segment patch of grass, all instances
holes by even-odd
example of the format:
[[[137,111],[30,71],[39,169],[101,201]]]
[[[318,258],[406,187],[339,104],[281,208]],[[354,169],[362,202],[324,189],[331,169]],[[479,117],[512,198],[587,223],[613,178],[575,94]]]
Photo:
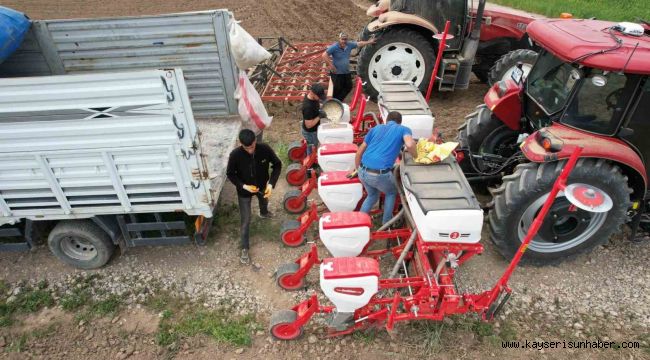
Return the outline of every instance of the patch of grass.
[[[411,325],[418,335],[419,333],[418,343],[423,347],[426,354],[429,355],[439,352],[442,346],[442,337],[445,326],[443,322],[426,321],[415,322]]]
[[[374,342],[376,338],[377,333],[375,329],[368,329],[364,331],[357,331],[352,333],[353,338],[363,341],[366,344],[370,344]]]
[[[292,162],[289,159],[288,154],[289,144],[279,141],[271,144],[270,144],[278,157],[281,161],[283,165],[283,170],[286,170],[286,166]]]
[[[78,288],[73,290],[72,294],[67,294],[62,297],[60,301],[60,304],[64,310],[69,311],[74,311],[89,303],[91,299],[90,296],[90,292],[86,289],[82,288]]]
[[[53,334],[57,331],[59,327],[59,323],[54,322],[56,323],[51,323],[45,327],[36,329],[32,331],[29,335],[33,338],[37,339],[44,338],[48,337]]]
[[[217,231],[225,231],[237,229],[239,225],[239,215],[238,206],[235,204],[219,204],[215,217],[213,225]]]
[[[122,300],[116,295],[111,295],[106,299],[96,302],[91,305],[91,311],[95,314],[102,316],[105,316],[111,314],[115,314],[119,309],[122,305]]]
[[[33,313],[45,307],[50,307],[55,303],[52,294],[46,288],[48,283],[44,282],[40,282],[35,288],[24,286],[17,295],[6,298],[3,297],[0,301],[0,327],[5,327],[11,325],[13,322],[13,316],[17,313]],[[8,291],[6,288],[4,292]],[[5,284],[7,288],[9,287]]]
[[[163,313],[163,317],[159,325],[159,329],[156,335],[156,343],[161,346],[170,346],[174,344],[178,344],[178,340],[183,337],[192,337],[198,335],[206,335],[218,342],[222,343],[226,343],[238,346],[249,346],[252,342],[251,332],[260,328],[251,316],[233,319],[223,312],[219,311],[200,311],[184,315],[174,320],[172,312],[167,313]]]
[[[271,220],[269,219],[261,219],[254,215],[254,217],[251,222],[249,233],[250,237],[259,236],[266,240],[275,241],[279,239],[279,235],[281,230],[281,224],[280,220],[276,219]]]
[[[614,4],[612,2],[599,0],[548,0],[544,1],[532,0],[494,0],[495,3],[501,4],[551,17],[559,17],[562,12],[572,13],[575,18],[586,18],[595,17],[602,20],[619,21],[635,21],[638,17],[650,22],[650,9],[647,0],[628,0]]]
[[[8,347],[7,345],[7,350],[10,352],[23,352],[25,349],[27,342],[28,338],[28,334],[22,334],[22,335],[10,341]]]

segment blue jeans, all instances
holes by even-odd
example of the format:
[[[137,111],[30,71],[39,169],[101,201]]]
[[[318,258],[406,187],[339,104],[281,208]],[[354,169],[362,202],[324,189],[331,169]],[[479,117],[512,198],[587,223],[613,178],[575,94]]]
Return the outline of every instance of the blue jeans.
[[[359,171],[359,177],[367,193],[367,196],[362,205],[361,211],[369,214],[372,208],[378,200],[381,192],[385,194],[385,198],[382,222],[384,224],[388,222],[393,216],[393,210],[397,194],[397,190],[395,180],[392,172],[388,172],[383,174],[378,174],[367,172],[362,166]]]
[[[318,147],[318,142],[317,131],[313,132],[308,132],[303,129],[302,130],[302,134],[307,144],[307,155],[311,154],[312,145],[314,147]]]

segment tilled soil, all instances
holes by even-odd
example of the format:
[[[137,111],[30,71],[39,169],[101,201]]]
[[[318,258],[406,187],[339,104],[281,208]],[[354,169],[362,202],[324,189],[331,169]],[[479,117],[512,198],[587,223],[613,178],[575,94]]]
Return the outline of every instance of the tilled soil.
[[[117,358],[153,359],[173,357],[183,359],[242,358],[264,358],[362,359],[432,357],[446,359],[461,358],[478,359],[495,357],[564,359],[618,358],[625,359],[648,358],[648,330],[650,326],[650,246],[648,242],[633,244],[618,235],[607,245],[554,266],[538,267],[525,266],[518,268],[511,282],[514,294],[505,311],[490,329],[500,339],[561,341],[568,339],[593,340],[637,340],[644,343],[645,349],[609,351],[545,350],[501,350],[501,343],[493,344],[480,328],[462,325],[472,316],[458,316],[446,320],[439,333],[426,326],[400,325],[391,337],[385,331],[333,339],[324,338],[322,316],[307,326],[305,335],[300,341],[284,343],[271,340],[266,331],[255,331],[252,346],[241,349],[200,336],[182,340],[178,351],[172,352],[155,344],[159,315],[141,304],[158,291],[170,291],[189,300],[196,308],[226,309],[234,315],[254,314],[264,326],[273,311],[287,308],[319,291],[316,270],[309,275],[307,290],[294,293],[283,292],[274,284],[273,273],[280,264],[293,261],[309,247],[289,248],[281,246],[277,235],[283,220],[295,218],[282,212],[281,197],[289,188],[282,179],[272,198],[271,208],[279,217],[273,220],[254,219],[251,255],[255,266],[242,266],[238,260],[238,222],[234,188],[228,183],[221,194],[220,216],[207,246],[136,248],[114,258],[105,268],[84,272],[67,267],[51,256],[44,245],[27,254],[0,253],[0,278],[12,285],[11,292],[20,287],[18,283],[48,280],[48,289],[58,293],[69,292],[82,277],[97,276],[93,286],[102,290],[97,296],[116,295],[123,299],[126,308],[116,316],[95,319],[89,323],[78,321],[73,314],[56,307],[20,317],[15,325],[0,329],[0,358],[53,358],[58,359]],[[67,18],[149,14],[225,7],[233,10],[244,27],[254,35],[283,35],[294,41],[330,40],[341,30],[356,33],[366,20],[363,10],[353,2],[328,0],[312,2],[302,0],[240,1],[138,1],[9,0],[2,4],[25,11],[33,18]],[[451,141],[455,138],[456,128],[481,100],[488,87],[474,80],[468,91],[433,95],[432,104],[438,129]],[[491,286],[508,264],[485,239],[485,253],[463,265],[459,272],[459,288],[468,291],[481,291]],[[264,139],[275,144],[286,143],[300,138],[295,104],[275,104],[267,107],[274,120]],[[11,341],[24,333],[31,334],[21,352],[17,352]],[[55,328],[45,336],[36,336],[36,331],[45,327]],[[425,343],[438,339],[432,348]],[[489,239],[485,230],[482,238]]]
[[[317,1],[301,0],[265,0],[261,1],[249,0],[188,0],[184,1],[164,0],[115,0],[111,1],[95,0],[59,0],[55,1],[35,0],[6,0],[1,5],[25,12],[31,19],[49,19],[86,18],[145,15],[227,8],[233,12],[235,17],[248,32],[255,36],[283,36],[292,41],[313,41],[334,40],[339,32],[344,31],[350,34],[357,34],[367,22],[364,10],[350,1],[324,0]]]

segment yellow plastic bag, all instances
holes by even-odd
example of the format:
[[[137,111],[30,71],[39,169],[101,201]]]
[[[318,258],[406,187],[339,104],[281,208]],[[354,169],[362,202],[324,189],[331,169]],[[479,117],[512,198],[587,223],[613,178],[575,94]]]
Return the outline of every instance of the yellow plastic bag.
[[[417,157],[414,162],[425,164],[432,164],[443,160],[447,158],[459,144],[455,142],[448,142],[441,144],[437,144],[426,139],[423,138],[418,140],[417,147]]]

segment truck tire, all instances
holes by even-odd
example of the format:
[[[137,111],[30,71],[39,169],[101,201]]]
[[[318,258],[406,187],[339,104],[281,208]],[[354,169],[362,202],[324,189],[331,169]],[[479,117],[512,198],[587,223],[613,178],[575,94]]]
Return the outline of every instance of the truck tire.
[[[90,220],[68,220],[59,222],[50,233],[48,237],[48,245],[52,253],[60,260],[73,267],[86,270],[99,268],[106,264],[110,259],[114,252],[115,246],[112,242],[110,236],[98,226]]]
[[[510,157],[518,150],[517,145],[518,132],[510,129],[503,122],[493,115],[488,107],[484,103],[476,108],[476,111],[466,116],[466,121],[459,129],[457,140],[460,144],[460,148],[473,154],[478,154],[485,153],[499,155],[505,157]],[[466,173],[476,173],[477,171],[472,166],[469,159],[467,158],[461,162],[461,166]],[[474,163],[480,171],[484,171],[488,170],[479,160]]]
[[[488,77],[488,84],[491,86],[497,82],[503,80],[510,79],[513,70],[520,61],[523,64],[524,78],[528,75],[538,57],[538,53],[532,50],[524,49],[517,49],[507,53],[497,60],[490,70]]]
[[[568,183],[584,183],[592,185],[604,191],[613,199],[614,207],[607,213],[592,213],[579,209],[571,208],[569,201],[562,195],[557,197],[538,234],[529,245],[522,260],[533,264],[542,265],[558,262],[570,256],[590,250],[597,245],[606,243],[608,239],[626,220],[626,213],[631,204],[630,197],[632,190],[628,185],[628,180],[619,167],[603,159],[584,158],[579,160],[569,177]],[[545,163],[526,163],[518,166],[513,174],[503,178],[503,182],[499,188],[493,192],[494,206],[488,214],[490,237],[500,253],[507,258],[512,258],[518,249],[531,223],[543,204],[566,161]]]
[[[375,101],[379,93],[381,81],[398,80],[411,81],[423,91],[427,89],[435,61],[435,52],[433,44],[425,36],[418,32],[407,28],[391,28],[378,36],[375,44],[368,45],[362,48],[359,57],[357,71],[364,83],[364,93]]]

